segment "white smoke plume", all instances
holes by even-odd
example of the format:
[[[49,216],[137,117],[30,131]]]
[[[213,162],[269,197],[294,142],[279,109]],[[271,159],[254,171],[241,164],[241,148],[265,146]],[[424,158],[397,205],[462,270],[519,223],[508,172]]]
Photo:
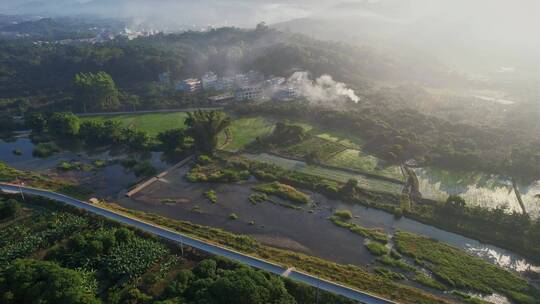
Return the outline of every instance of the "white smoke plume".
[[[337,103],[343,103],[349,100],[358,103],[360,99],[353,90],[349,88],[343,83],[335,81],[331,76],[326,74],[321,76],[315,80],[312,80],[308,72],[295,72],[288,80],[288,84],[296,89],[300,95],[304,97],[313,103],[321,105],[334,105]]]

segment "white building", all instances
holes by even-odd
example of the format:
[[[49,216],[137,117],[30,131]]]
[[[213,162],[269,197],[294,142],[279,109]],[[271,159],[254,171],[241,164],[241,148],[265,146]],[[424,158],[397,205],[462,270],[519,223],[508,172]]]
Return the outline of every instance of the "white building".
[[[216,84],[218,81],[218,77],[214,72],[210,71],[211,72],[208,72],[201,77],[202,87],[204,90],[215,89],[216,85]]]
[[[256,100],[261,100],[263,97],[263,88],[259,86],[247,86],[243,87],[240,87],[235,90],[235,100],[237,101]]]
[[[195,78],[189,78],[191,79],[186,79],[181,81],[177,83],[176,87],[175,87],[177,91],[190,92],[194,92],[198,91],[202,89],[202,84],[200,80]]]

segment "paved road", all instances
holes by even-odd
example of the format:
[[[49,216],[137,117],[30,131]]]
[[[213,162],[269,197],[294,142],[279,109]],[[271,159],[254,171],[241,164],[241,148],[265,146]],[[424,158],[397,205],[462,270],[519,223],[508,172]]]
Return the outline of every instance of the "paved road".
[[[148,110],[132,111],[109,112],[104,112],[82,113],[76,113],[76,115],[81,117],[92,116],[106,116],[123,115],[142,114],[161,113],[184,112],[190,112],[198,110],[203,110],[207,111],[214,110],[222,110],[224,107],[203,107],[199,108],[191,108],[169,109]]]
[[[287,268],[217,245],[201,240],[133,218],[72,198],[68,196],[44,190],[27,187],[21,187],[14,185],[4,183],[0,183],[0,190],[10,192],[17,192],[21,191],[25,194],[31,195],[35,195],[55,200],[103,216],[107,218],[124,224],[129,225],[172,241],[178,242],[214,255],[219,255],[239,262],[260,269],[279,275],[284,275],[290,278],[332,293],[338,294],[357,301],[367,304],[396,304],[394,302],[332,282],[309,275],[291,268]]]

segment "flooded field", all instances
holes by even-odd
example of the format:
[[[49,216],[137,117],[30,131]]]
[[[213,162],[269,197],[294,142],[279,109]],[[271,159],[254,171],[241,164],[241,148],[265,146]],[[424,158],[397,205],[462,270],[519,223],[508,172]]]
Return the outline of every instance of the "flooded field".
[[[46,158],[39,158],[32,155],[35,146],[28,137],[20,137],[10,141],[0,140],[0,160],[12,167],[22,170],[34,171],[60,178],[73,181],[94,190],[97,195],[103,198],[116,198],[119,192],[132,185],[141,179],[120,164],[120,160],[128,157],[122,150],[112,150],[103,148],[94,150],[83,149],[75,144],[70,145],[66,147],[60,152]],[[76,161],[89,164],[96,160],[102,160],[107,162],[106,166],[89,171],[62,171],[56,170],[58,164],[64,161]],[[158,171],[166,168],[171,164],[161,160],[162,153],[152,152],[145,155],[137,155],[142,159],[148,160]],[[18,150],[22,153],[18,155],[13,153],[13,150]]]
[[[163,179],[146,188],[132,198],[122,198],[119,205],[129,208],[156,213],[171,218],[222,228],[235,233],[247,234],[266,244],[303,252],[341,263],[355,264],[364,266],[373,262],[374,258],[363,246],[364,239],[360,236],[338,227],[326,219],[337,209],[350,209],[354,217],[351,221],[365,227],[383,229],[385,233],[391,234],[398,230],[402,230],[424,235],[453,245],[501,266],[518,271],[525,271],[531,266],[525,259],[506,250],[494,246],[486,245],[468,238],[404,218],[398,220],[392,215],[386,212],[357,205],[351,205],[307,191],[302,191],[311,195],[315,205],[296,210],[270,203],[252,204],[247,197],[253,192],[251,188],[257,184],[256,180],[235,184],[212,184],[188,183],[184,177],[189,168],[183,167],[174,171]],[[203,193],[209,190],[214,190],[218,198],[217,204],[210,203]],[[229,219],[230,213],[236,213],[238,220]],[[255,225],[249,225],[252,220]]]
[[[431,199],[443,201],[447,199],[449,195],[459,195],[464,198],[467,203],[487,208],[493,208],[503,205],[507,205],[510,211],[522,212],[516,195],[513,188],[511,180],[499,176],[476,172],[467,172],[451,171],[440,169],[427,167],[414,169],[419,181],[420,191],[423,197]],[[540,181],[536,181],[531,183],[518,183],[518,188],[527,211],[532,217],[536,217],[540,216]]]

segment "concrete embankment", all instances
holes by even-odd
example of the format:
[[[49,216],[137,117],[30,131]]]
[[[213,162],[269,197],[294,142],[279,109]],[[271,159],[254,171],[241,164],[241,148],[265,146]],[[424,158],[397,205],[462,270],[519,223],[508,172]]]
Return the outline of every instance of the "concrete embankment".
[[[137,185],[125,194],[127,197],[131,197],[145,188],[151,185],[155,182],[164,177],[171,172],[183,166],[193,159],[193,155],[191,155],[186,158],[168,169],[153,177]]]

